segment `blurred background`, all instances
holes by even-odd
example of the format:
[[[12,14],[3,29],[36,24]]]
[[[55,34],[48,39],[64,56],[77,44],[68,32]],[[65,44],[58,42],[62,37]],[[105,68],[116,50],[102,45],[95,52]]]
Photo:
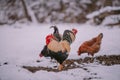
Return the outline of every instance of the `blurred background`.
[[[107,23],[104,24],[105,25],[113,26],[116,25],[120,25],[120,0],[0,0],[0,25],[8,24],[9,25],[13,24],[17,22],[22,23],[30,22],[37,23],[84,23],[89,22],[93,24],[98,25],[103,24],[103,22],[104,21],[107,19]],[[108,22],[108,20],[109,20],[111,21]]]

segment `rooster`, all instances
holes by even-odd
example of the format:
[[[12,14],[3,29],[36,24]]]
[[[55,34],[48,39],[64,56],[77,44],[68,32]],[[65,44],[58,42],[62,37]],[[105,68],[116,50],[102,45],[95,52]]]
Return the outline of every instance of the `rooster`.
[[[84,53],[88,53],[88,55],[94,56],[94,54],[98,52],[100,50],[102,38],[103,38],[103,33],[101,33],[96,37],[95,37],[90,40],[83,42],[82,44],[79,48],[77,52],[78,52],[78,55],[80,55]]]
[[[64,69],[63,68],[63,63],[67,58],[69,54],[68,54],[70,51],[70,44],[75,40],[75,36],[77,32],[77,30],[75,29],[70,30],[66,30],[64,31],[62,39],[60,37],[59,32],[56,26],[52,26],[53,29],[54,27],[54,31],[52,35],[48,35],[46,38],[46,45],[45,46],[42,50],[40,54],[40,57],[44,56],[45,57],[50,57],[54,59],[60,64],[58,68],[60,70]]]

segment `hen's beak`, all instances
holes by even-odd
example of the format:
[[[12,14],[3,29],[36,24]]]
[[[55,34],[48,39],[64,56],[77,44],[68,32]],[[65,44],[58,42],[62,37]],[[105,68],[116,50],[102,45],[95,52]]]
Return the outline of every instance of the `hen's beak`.
[[[103,33],[100,33],[99,36],[101,38],[103,38]]]

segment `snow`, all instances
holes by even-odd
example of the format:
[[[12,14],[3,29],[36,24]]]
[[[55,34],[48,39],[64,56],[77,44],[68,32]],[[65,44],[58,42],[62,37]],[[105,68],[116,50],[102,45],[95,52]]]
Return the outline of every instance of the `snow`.
[[[98,66],[95,65],[93,69],[93,66],[90,66],[89,69],[94,73],[96,73],[100,76],[98,77],[102,76],[102,80],[119,80],[120,76],[119,78],[120,73],[119,72],[120,66],[119,65],[109,66],[110,67],[106,66],[100,66],[96,65]],[[97,78],[96,80],[98,80]],[[115,75],[115,76],[114,77],[114,75]]]
[[[85,3],[86,4],[90,4],[92,2],[89,0],[80,0],[80,2],[84,4]]]
[[[54,72],[49,72],[42,70],[32,73],[27,70],[22,68],[23,65],[34,66],[38,66],[53,67],[53,66],[58,64],[54,63],[51,63],[49,58],[43,58],[45,57],[40,58],[39,55],[40,52],[45,44],[45,36],[52,33],[53,31],[54,30],[49,28],[49,27],[55,24],[35,24],[29,23],[25,24],[21,24],[16,23],[16,24],[7,26],[9,25],[0,26],[0,80],[85,80],[91,78],[91,80],[118,80],[120,79],[119,74],[120,76],[120,65],[106,66],[94,63],[88,64],[80,64],[81,67],[82,65],[85,69],[86,67],[88,71],[85,70],[81,68],[71,69],[66,71]],[[82,56],[78,56],[76,52],[79,47],[81,43],[92,38],[93,37],[97,36],[98,34],[102,32],[104,35],[101,47],[101,50],[94,56],[105,55],[120,55],[120,49],[119,44],[120,46],[119,40],[120,42],[120,35],[119,37],[120,31],[120,27],[110,28],[103,26],[95,26],[87,24],[56,24],[57,25],[59,29],[60,33],[64,33],[62,32],[66,29],[70,29],[75,28],[79,31],[78,32],[76,36],[76,40],[71,45],[71,50],[70,54],[68,58],[71,59],[83,58],[89,55],[85,54],[80,55]],[[36,60],[40,60],[42,62],[38,63],[36,62]],[[6,62],[8,62],[7,66],[3,64]]]
[[[109,12],[113,10],[120,10],[120,7],[112,7],[109,6],[102,8],[98,11],[98,10],[91,13],[86,16],[89,20],[90,19],[102,13],[107,11],[108,12]]]
[[[111,24],[114,23],[118,23],[120,18],[120,15],[113,15],[105,17],[104,22],[103,20],[102,25],[105,25],[111,23]],[[108,23],[108,21],[109,21],[109,22]]]

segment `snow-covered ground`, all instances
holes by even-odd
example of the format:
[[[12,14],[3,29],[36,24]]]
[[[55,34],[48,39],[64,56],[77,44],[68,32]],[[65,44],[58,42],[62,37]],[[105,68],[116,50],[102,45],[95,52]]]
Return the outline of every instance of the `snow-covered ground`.
[[[43,58],[45,57],[40,58],[39,55],[40,52],[45,44],[45,39],[46,35],[51,34],[53,31],[53,29],[48,28],[53,25],[51,24],[14,24],[16,25],[12,25],[8,26],[9,25],[0,26],[0,80],[86,80],[90,79],[99,80],[119,80],[120,78],[120,65],[106,66],[101,65],[96,63],[84,64],[79,65],[87,68],[88,71],[85,70],[80,68],[72,69],[67,71],[55,72],[49,72],[42,70],[32,73],[27,70],[22,68],[23,65],[36,66],[40,66],[53,67],[53,66],[58,64],[54,63],[51,63],[49,58]],[[83,58],[89,55],[85,54],[83,54],[80,56],[77,55],[77,51],[81,43],[92,38],[93,37],[97,36],[98,34],[102,32],[104,35],[101,47],[101,50],[94,56],[105,55],[120,55],[120,28],[118,27],[111,28],[103,26],[95,26],[87,24],[79,25],[81,24],[57,24],[58,27],[61,34],[62,34],[65,29],[69,29],[76,28],[78,31],[75,42],[71,45],[71,50],[70,54],[68,58],[70,59],[74,59]],[[36,60],[40,60],[42,62],[37,63]],[[5,65],[5,63],[6,62],[9,64]]]

